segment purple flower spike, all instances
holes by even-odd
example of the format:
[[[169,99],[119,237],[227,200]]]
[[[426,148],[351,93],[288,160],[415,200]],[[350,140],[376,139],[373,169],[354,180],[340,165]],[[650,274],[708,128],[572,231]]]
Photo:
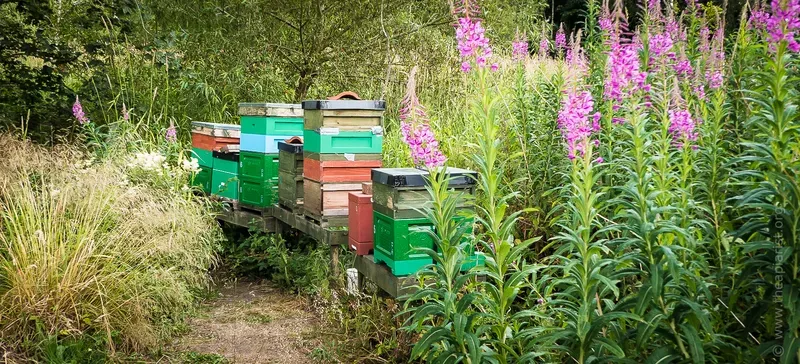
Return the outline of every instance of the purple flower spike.
[[[477,66],[481,68],[485,67],[488,59],[492,54],[492,50],[489,44],[489,40],[485,36],[485,30],[482,26],[480,20],[476,20],[468,18],[459,18],[456,30],[457,47],[462,59],[462,63],[461,70],[468,73],[473,67],[465,67],[464,62],[469,63],[474,60]]]
[[[579,156],[584,156],[590,144],[588,143],[594,143],[591,139],[592,134],[600,130],[599,121],[600,117],[600,113],[592,113],[594,102],[591,94],[587,91],[579,92],[575,91],[567,94],[558,116],[558,124],[567,145],[568,158],[573,159]]]
[[[88,123],[89,121],[88,117],[85,114],[83,110],[82,105],[80,102],[78,97],[76,95],[76,99],[73,105],[72,109],[73,115],[79,123],[80,125],[84,125]]]
[[[680,146],[687,142],[695,141],[698,135],[695,131],[696,121],[692,119],[691,115],[688,110],[671,110],[668,112],[670,123],[669,132],[673,135],[673,139],[676,144]]]
[[[170,125],[165,134],[165,140],[170,143],[172,143],[177,142],[177,131],[175,127],[173,122],[170,122]]]
[[[430,168],[444,165],[447,159],[439,148],[439,144],[430,128],[427,115],[416,94],[416,85],[415,76],[417,71],[417,67],[413,67],[409,76],[406,95],[402,102],[400,111],[401,129],[403,140],[408,145],[411,150],[412,159],[416,165],[423,165]]]
[[[557,50],[561,51],[565,50],[566,46],[566,36],[563,27],[563,22],[556,34],[554,43]]]

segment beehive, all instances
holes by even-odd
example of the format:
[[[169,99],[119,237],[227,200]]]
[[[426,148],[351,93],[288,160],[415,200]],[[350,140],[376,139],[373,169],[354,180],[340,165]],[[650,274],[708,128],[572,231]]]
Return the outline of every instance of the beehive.
[[[348,236],[350,249],[355,251],[357,255],[366,255],[373,250],[374,233],[373,220],[372,197],[373,196],[359,192],[351,192],[348,196],[349,205],[348,212],[348,228],[349,232]]]
[[[371,168],[379,168],[382,164],[381,156],[383,136],[382,117],[385,106],[385,101],[363,100],[313,100],[303,102],[304,116],[304,161],[303,165],[304,187],[304,206],[305,214],[329,226],[347,226],[348,222],[347,218],[349,206],[348,193],[361,191],[361,183],[369,181]]]
[[[304,199],[303,180],[302,172],[303,170],[303,144],[292,144],[281,142],[279,145],[279,184],[278,195],[280,204],[294,211],[302,207]]]
[[[213,169],[211,181],[211,193],[215,195],[233,200],[238,200],[239,194],[239,180],[238,175],[239,157],[239,153],[217,152],[213,152]]]

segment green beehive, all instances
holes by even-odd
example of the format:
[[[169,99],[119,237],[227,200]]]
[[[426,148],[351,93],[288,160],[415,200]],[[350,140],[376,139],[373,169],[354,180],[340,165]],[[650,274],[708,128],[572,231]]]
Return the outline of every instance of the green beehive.
[[[425,216],[424,208],[431,208],[433,202],[429,192],[423,187],[394,187],[381,183],[377,183],[373,181],[373,209],[394,219],[421,218]],[[461,186],[451,186],[455,191],[455,193],[461,193],[457,202],[457,210],[474,209],[468,201],[474,193],[474,185],[463,185]]]
[[[254,152],[248,152],[242,151],[240,153],[239,166],[239,173],[241,177],[267,181],[274,180],[277,184],[279,158],[277,154],[265,154]]]
[[[298,176],[302,176],[303,170],[303,164],[304,156],[302,144],[290,144],[283,142],[279,142],[278,146],[279,152],[279,170],[285,172]]]
[[[224,172],[236,175],[238,175],[239,169],[239,152],[226,153],[228,152],[213,152],[213,164],[214,174],[218,171]]]
[[[266,208],[272,206],[277,201],[278,187],[275,181],[265,181],[258,179],[254,179],[242,176],[240,179],[240,192],[239,199],[241,204],[248,206],[259,208]]]
[[[303,129],[303,117],[297,117],[293,118],[281,117],[255,116],[240,116],[241,134],[274,135],[280,135],[297,136],[302,135]]]
[[[303,179],[302,175],[296,175],[283,171],[279,171],[279,186],[278,190],[279,200],[281,204],[293,210],[297,210],[303,205],[304,193]]]
[[[205,150],[200,148],[192,148],[191,157],[198,159],[198,164],[201,166],[209,167],[209,168],[213,167],[213,152],[209,150]]]
[[[375,263],[383,262],[391,269],[394,275],[399,276],[413,274],[424,266],[432,263],[432,259],[425,253],[415,250],[415,248],[434,248],[434,240],[430,234],[433,230],[433,224],[425,218],[409,219],[393,219],[374,210],[374,259]]]
[[[192,185],[200,187],[206,193],[211,193],[212,173],[212,169],[209,167],[200,165],[200,170],[193,176]]]
[[[312,153],[325,153],[323,154],[338,153],[367,154],[380,154],[382,151],[382,144],[383,138],[382,133],[365,131],[340,131],[335,128],[323,128],[317,131],[309,130],[304,130],[303,134],[304,138],[304,151]]]
[[[227,198],[233,200],[238,200],[238,194],[239,190],[238,181],[238,177],[236,173],[231,173],[219,170],[214,170],[212,176],[211,193],[217,196]]]

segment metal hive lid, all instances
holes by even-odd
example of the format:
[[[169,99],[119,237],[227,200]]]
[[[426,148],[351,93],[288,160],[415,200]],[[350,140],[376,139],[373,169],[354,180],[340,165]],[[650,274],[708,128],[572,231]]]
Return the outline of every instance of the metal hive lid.
[[[302,108],[305,110],[381,110],[385,110],[386,102],[382,100],[307,100],[302,102]]]
[[[414,168],[378,168],[371,171],[371,178],[374,183],[378,183],[396,187],[424,187],[427,183],[426,179],[429,174],[426,170]],[[467,186],[476,184],[477,172],[459,168],[448,167],[446,172],[451,179],[449,185],[452,186]]]

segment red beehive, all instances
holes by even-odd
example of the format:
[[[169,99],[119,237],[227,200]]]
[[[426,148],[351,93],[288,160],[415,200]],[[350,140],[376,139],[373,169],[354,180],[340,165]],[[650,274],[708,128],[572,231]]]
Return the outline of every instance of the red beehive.
[[[210,151],[220,151],[224,147],[228,145],[238,145],[240,142],[240,138],[215,136],[197,133],[192,133],[192,147]]]
[[[371,168],[380,168],[383,163],[379,160],[343,161],[322,161],[310,158],[306,158],[303,167],[303,173],[304,177],[320,182],[327,183],[358,182],[369,181],[371,178]]]
[[[373,227],[373,223],[372,196],[357,192],[352,192],[348,194],[349,206],[349,214],[348,218],[349,232],[349,244],[351,249],[355,251],[357,255],[367,255],[373,248],[373,238],[374,234]]]

